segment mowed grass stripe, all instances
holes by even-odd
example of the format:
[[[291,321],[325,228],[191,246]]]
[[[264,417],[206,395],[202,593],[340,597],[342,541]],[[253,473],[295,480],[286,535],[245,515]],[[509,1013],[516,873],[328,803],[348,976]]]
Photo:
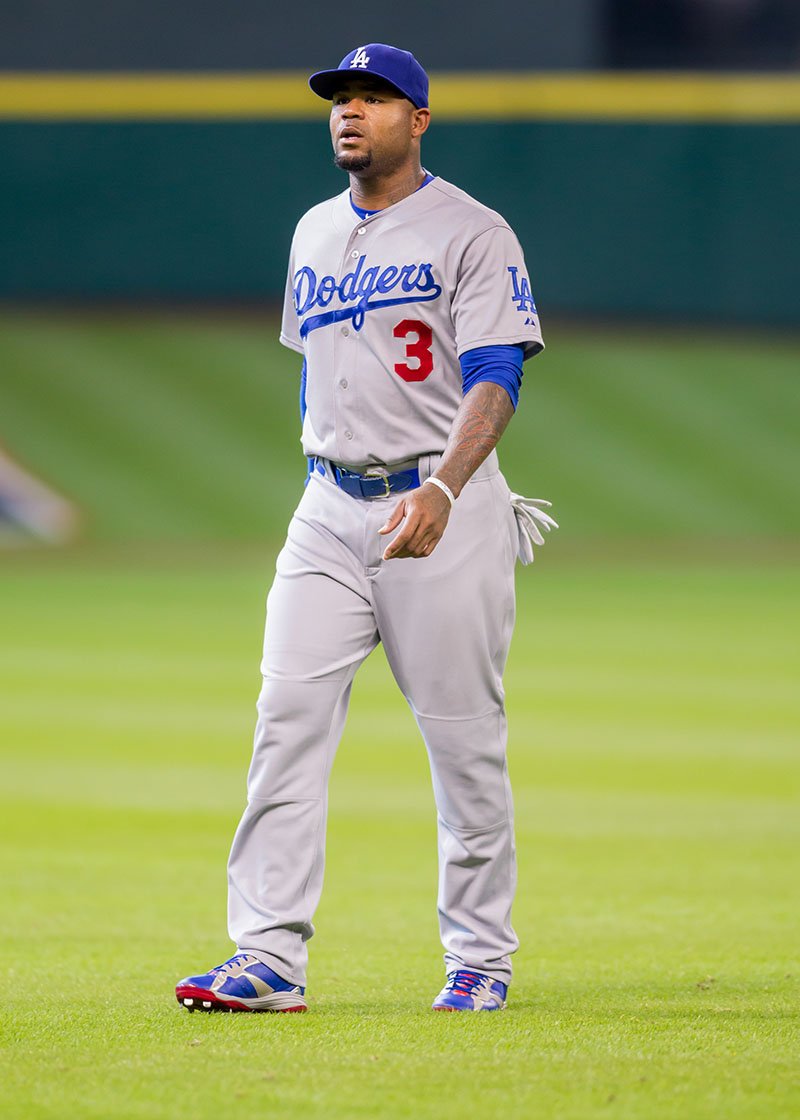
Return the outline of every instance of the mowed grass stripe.
[[[157,418],[148,411],[139,423],[126,407],[126,394],[116,367],[98,372],[90,369],[79,340],[69,333],[43,331],[37,338],[27,333],[18,339],[17,362],[22,375],[10,383],[18,403],[18,420],[27,421],[27,434],[35,440],[36,460],[25,454],[25,430],[13,429],[7,438],[10,445],[29,467],[39,468],[39,455],[47,476],[87,509],[92,529],[102,535],[119,536],[167,532],[195,527],[190,506],[174,500],[170,493],[176,474],[174,466],[156,483],[152,466],[164,460],[164,446],[153,440],[152,426]],[[106,379],[106,389],[96,389],[96,376]],[[142,407],[141,393],[136,394],[136,403]]]
[[[586,658],[574,659],[571,676],[544,665],[533,681],[524,682],[516,677],[513,662],[509,674],[510,687],[526,684],[532,710],[545,697],[550,712],[593,719],[600,729],[624,704],[631,717],[648,710],[657,718],[659,730],[692,727],[705,718],[716,727],[748,732],[788,725],[798,708],[796,682],[792,674],[798,666],[796,656],[787,656],[785,668],[766,658],[726,659],[721,640],[683,651],[681,668],[674,663],[682,651],[675,651],[667,665],[664,658],[648,657],[647,663],[632,668],[609,648],[598,649],[594,666]],[[15,659],[4,675],[6,717],[17,718],[29,732],[57,719],[63,727],[79,724],[86,716],[87,697],[92,699],[91,718],[94,725],[140,727],[150,724],[197,726],[198,719],[192,709],[210,686],[214,689],[214,726],[223,726],[227,718],[239,729],[239,715],[246,703],[248,719],[257,693],[257,650],[253,647],[251,664],[239,665],[244,681],[234,692],[225,693],[216,682],[231,680],[232,659],[219,659],[212,667],[195,675],[154,654],[148,666],[133,673],[114,661],[100,669],[80,657]],[[38,674],[46,674],[50,682],[46,696],[42,697]],[[140,689],[147,689],[149,704],[143,710],[137,699]],[[575,686],[586,704],[583,712],[576,711]],[[619,727],[620,741],[627,741],[632,728]],[[781,623],[761,624],[769,635]],[[646,620],[640,620],[638,632],[629,635],[629,642],[641,633]],[[569,636],[578,642],[580,630],[569,630]],[[158,627],[154,627],[151,641],[159,642]],[[517,704],[528,712],[526,700],[518,697]],[[94,699],[98,687],[103,689],[102,700]],[[603,669],[610,657],[613,669]]]
[[[259,471],[257,456],[242,451],[241,424],[227,425],[224,411],[197,386],[178,387],[157,346],[150,345],[138,359],[131,353],[130,339],[115,335],[109,347],[98,332],[90,332],[82,341],[80,360],[83,371],[77,390],[97,415],[97,421],[129,446],[131,466],[146,473],[152,487],[183,512],[194,517],[193,530],[202,532],[203,525],[219,522],[218,532],[237,531],[257,509],[256,501],[263,493],[264,457]],[[236,397],[238,386],[228,385],[227,395]],[[269,396],[266,377],[263,408]],[[113,378],[109,384],[108,368],[114,368]]]
[[[712,364],[683,346],[647,347],[622,343],[612,347],[573,349],[563,361],[556,356],[572,396],[559,387],[555,425],[557,432],[570,430],[574,418],[580,427],[565,452],[592,469],[587,483],[614,490],[618,508],[623,497],[629,501],[625,516],[634,522],[668,518],[674,532],[726,534],[742,519],[745,502],[749,531],[766,530],[781,523],[786,531],[797,531],[800,493],[798,444],[773,426],[771,409],[764,410],[760,401],[770,397],[769,360],[764,362],[766,376],[736,377],[742,363],[732,348],[721,347]],[[542,410],[552,407],[552,394],[541,403]],[[789,374],[781,369],[774,380],[781,381]],[[590,435],[592,427],[602,429],[602,437]],[[556,378],[549,370],[546,391]]]
[[[675,453],[669,456],[671,467],[692,472],[695,484],[716,486],[715,501],[728,502],[733,491],[740,515],[742,500],[754,503],[749,509],[750,528],[756,530],[775,518],[792,518],[797,514],[800,483],[794,469],[800,461],[796,437],[789,415],[774,406],[789,372],[770,360],[756,361],[729,348],[711,364],[689,346],[678,348],[669,362],[664,355],[651,356],[645,347],[637,353],[624,351],[615,356],[615,377],[611,385],[616,395],[615,410],[627,403],[632,414],[650,409],[641,434],[649,436],[654,425],[664,431],[664,444],[668,447],[669,429],[673,428]]]
[[[563,759],[549,780],[559,786],[570,772],[596,774],[610,754],[631,769],[632,780],[648,782],[653,767],[669,770],[676,752],[685,765],[693,750],[701,760],[711,755],[701,787],[729,786],[756,744],[763,773],[753,788],[783,788],[797,714],[797,576],[789,569],[703,570],[558,574],[557,558],[547,554],[532,571],[519,574],[520,607],[524,660],[513,652],[507,677],[512,713],[537,726]],[[249,752],[257,689],[263,590],[270,575],[259,565],[234,582],[207,569],[206,581],[191,580],[178,597],[172,591],[186,581],[175,571],[154,597],[154,576],[123,568],[104,588],[78,570],[51,583],[45,570],[39,573],[39,587],[48,587],[46,625],[37,627],[38,603],[30,574],[4,584],[3,616],[15,641],[0,658],[7,666],[4,708],[10,745],[36,747],[37,757],[60,761],[68,745],[70,758],[106,762],[106,751],[125,757],[129,744],[143,760],[159,754],[158,732],[177,737],[188,762],[214,758],[215,737],[228,744],[231,755],[243,760]],[[377,758],[417,740],[411,717],[402,704],[383,716]],[[384,694],[388,677],[380,656],[365,665],[358,688]],[[528,766],[537,754],[540,739],[514,736],[514,759]],[[528,642],[535,633],[547,652],[532,671]],[[80,633],[81,641],[51,649],[50,628],[61,634]],[[219,608],[226,598],[247,621],[246,633]],[[94,610],[71,610],[69,602],[90,596]],[[729,759],[724,775],[715,773],[721,754]],[[119,629],[127,634],[124,651],[117,653]],[[51,740],[50,727],[58,725],[59,736]],[[86,648],[87,635],[99,649]],[[369,720],[360,729],[369,737]]]
[[[272,495],[275,481],[268,469],[277,465],[277,478],[288,484],[286,463],[292,458],[295,492],[299,492],[303,475],[302,455],[296,446],[291,456],[269,457],[269,440],[256,430],[259,414],[269,415],[273,387],[290,412],[292,405],[285,390],[270,383],[273,379],[265,360],[261,408],[226,415],[225,401],[238,399],[243,379],[235,374],[210,390],[200,377],[192,384],[192,369],[183,353],[176,365],[145,332],[146,344],[137,354],[129,332],[101,328],[74,330],[68,327],[22,336],[18,363],[24,375],[11,384],[18,398],[28,391],[31,423],[38,424],[48,408],[58,415],[55,427],[71,441],[80,440],[85,456],[100,458],[78,483],[91,485],[98,495],[97,504],[111,524],[111,535],[117,535],[132,520],[134,531],[205,535],[244,531],[255,537],[265,531],[259,520],[266,495]],[[233,345],[230,366],[238,372],[244,362]],[[246,444],[241,431],[248,432],[247,414],[252,437]],[[176,375],[190,366],[185,383]],[[290,497],[280,503],[284,510],[291,505]],[[293,434],[297,440],[297,421],[293,415]]]
[[[304,477],[297,408],[298,359],[276,343],[276,319],[233,321],[150,316],[92,319],[5,315],[0,342],[0,387],[5,403],[0,434],[25,463],[74,496],[87,510],[91,533],[98,538],[282,537]],[[562,329],[548,331],[549,351],[526,368],[522,404],[503,442],[502,459],[512,488],[551,498],[568,537],[648,534],[737,537],[746,517],[748,530],[779,538],[800,531],[800,457],[791,420],[799,400],[796,371],[800,348],[789,340],[769,342],[769,336],[672,335]]]
[[[742,460],[735,452],[738,430],[729,422],[716,441],[723,457],[721,463],[713,455],[714,429],[706,434],[693,418],[694,396],[688,408],[662,408],[659,401],[664,385],[660,376],[665,363],[643,353],[631,357],[624,352],[613,355],[613,370],[604,354],[593,361],[590,377],[579,362],[574,386],[579,407],[607,429],[608,437],[616,446],[624,438],[638,463],[627,482],[637,489],[641,506],[654,505],[670,518],[676,532],[697,533],[723,531],[741,511],[741,501],[748,496],[738,494],[735,485],[719,485],[731,466],[735,472]],[[668,367],[667,395],[677,398],[681,388],[678,364]],[[687,509],[686,495],[694,490],[694,504]],[[757,509],[755,529],[764,515]]]
[[[531,445],[533,470],[552,495],[560,490],[567,496],[559,503],[567,530],[581,529],[618,526],[620,532],[659,531],[730,535],[746,515],[750,531],[796,532],[800,521],[800,459],[788,409],[781,410],[784,396],[789,403],[797,391],[789,354],[762,346],[759,363],[746,370],[739,343],[721,341],[713,348],[701,337],[696,347],[678,337],[644,342],[635,331],[631,338],[601,331],[595,339],[579,334],[547,352],[540,366],[529,366],[517,425],[526,410],[538,421]],[[571,524],[573,511],[579,524]]]
[[[620,427],[609,419],[605,401],[597,408],[574,384],[572,397],[561,387],[555,395],[542,388],[535,405],[550,430],[549,444],[543,436],[537,451],[536,494],[555,501],[554,515],[567,533],[613,534],[615,526],[625,535],[662,531],[666,525],[671,533],[694,533],[702,526],[704,506],[699,508],[697,497],[687,500],[686,489],[672,473],[663,471],[657,443],[647,443],[642,454],[635,434],[626,428],[624,451],[620,441]]]
[[[255,346],[232,328],[198,332],[194,326],[177,331],[155,330],[145,337],[135,330],[95,335],[98,367],[106,356],[112,360],[123,346],[130,363],[130,378],[173,419],[168,433],[175,442],[175,456],[196,457],[198,473],[213,471],[207,497],[212,510],[226,509],[232,528],[245,525],[259,513],[266,498],[286,487],[287,496],[279,506],[288,510],[292,505],[289,494],[298,494],[305,468],[300,447],[298,406],[299,362],[286,355],[276,339],[262,330]],[[273,436],[283,420],[280,442],[276,448]]]
[[[153,702],[173,705],[178,713],[184,708],[175,698],[175,682],[182,684],[186,703],[212,685],[218,700],[237,705],[241,702],[241,687],[229,696],[220,691],[233,665],[241,668],[242,659],[193,657],[190,664],[185,656],[168,658],[155,651],[135,658],[114,652],[113,663],[102,650],[94,657],[36,647],[36,637],[29,649],[0,650],[0,671],[8,691],[3,701],[7,711],[24,711],[37,694],[36,675],[45,673],[52,681],[50,697],[79,707],[84,692],[104,685],[109,713],[113,711],[113,692],[120,693],[119,703],[130,703],[130,688],[146,684]],[[635,697],[641,684],[647,686],[648,699],[698,699],[727,706],[732,719],[739,719],[738,708],[750,705],[749,687],[756,662],[765,678],[758,682],[758,696],[771,704],[796,706],[796,682],[785,672],[797,647],[789,633],[784,648],[774,656],[742,659],[714,644],[712,666],[705,661],[713,654],[706,648],[687,657],[679,670],[673,660],[684,651],[683,642],[666,655],[651,650],[645,666],[635,651],[626,659],[615,655],[613,670],[596,661],[612,652],[606,646],[589,654],[584,647],[573,660],[574,677],[581,680],[581,691],[599,703],[619,681],[619,669],[624,665],[626,684]],[[553,703],[570,697],[571,683],[546,664],[539,667],[535,682],[527,682],[532,692],[545,692]],[[43,708],[26,712],[34,723],[47,717]],[[703,674],[692,678],[687,670],[695,662],[702,663]],[[517,677],[513,664],[507,673],[512,684],[527,683]],[[569,639],[577,639],[579,631],[568,630]],[[657,678],[653,676],[653,666],[660,666]],[[253,682],[257,672],[250,666]],[[767,624],[770,634],[775,623]]]

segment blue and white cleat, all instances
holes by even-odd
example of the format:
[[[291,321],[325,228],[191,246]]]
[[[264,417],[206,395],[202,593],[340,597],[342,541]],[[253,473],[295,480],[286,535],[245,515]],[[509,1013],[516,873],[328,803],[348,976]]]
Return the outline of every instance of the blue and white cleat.
[[[448,982],[432,1004],[432,1009],[436,1011],[497,1011],[506,1007],[507,985],[488,976],[469,970],[461,969],[448,974]]]
[[[290,984],[251,954],[240,952],[221,965],[202,975],[188,977],[180,981],[176,987],[176,996],[179,1004],[191,1011],[305,1012],[307,1008],[303,987]]]

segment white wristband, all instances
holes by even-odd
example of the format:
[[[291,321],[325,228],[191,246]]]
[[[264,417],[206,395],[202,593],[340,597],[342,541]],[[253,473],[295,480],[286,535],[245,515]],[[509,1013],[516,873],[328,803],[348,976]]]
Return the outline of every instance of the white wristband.
[[[438,488],[446,495],[452,509],[456,499],[450,488],[440,479],[432,476],[426,479],[425,479],[423,484],[428,483],[435,485]]]

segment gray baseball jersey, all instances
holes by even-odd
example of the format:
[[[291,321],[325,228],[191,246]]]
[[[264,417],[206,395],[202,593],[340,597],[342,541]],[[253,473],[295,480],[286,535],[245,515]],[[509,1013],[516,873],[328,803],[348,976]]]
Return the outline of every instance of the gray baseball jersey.
[[[349,190],[312,208],[299,222],[292,244],[280,341],[305,356],[307,364],[306,413],[303,431],[303,451],[350,467],[403,462],[423,454],[443,451],[463,393],[459,356],[482,346],[523,343],[528,358],[544,347],[521,246],[503,218],[450,183],[435,178],[403,200],[362,220],[352,208]]]

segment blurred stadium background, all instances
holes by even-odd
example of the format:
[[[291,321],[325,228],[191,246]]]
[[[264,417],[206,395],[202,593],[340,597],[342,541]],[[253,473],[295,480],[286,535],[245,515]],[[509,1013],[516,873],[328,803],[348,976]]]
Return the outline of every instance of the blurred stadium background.
[[[8,1117],[107,1115],[251,1114],[253,1106],[302,1107],[307,1115],[463,1116],[474,1095],[458,1073],[465,1053],[508,1115],[787,1116],[799,1105],[792,1065],[797,1039],[796,913],[800,436],[800,7],[791,0],[511,0],[490,17],[483,4],[397,6],[366,15],[312,1],[279,12],[250,0],[213,7],[188,2],[7,1],[0,9],[0,725],[6,902],[1,932],[12,1013],[0,1027],[0,1047],[12,1056]],[[431,72],[432,123],[424,163],[507,216],[526,249],[549,350],[527,369],[520,410],[502,445],[511,487],[551,498],[562,527],[519,579],[519,625],[508,676],[520,853],[518,1014],[497,1025],[445,1027],[418,1013],[439,981],[429,783],[413,725],[379,658],[365,665],[334,779],[329,876],[314,953],[319,1035],[274,1027],[265,1074],[263,1023],[197,1025],[169,1005],[173,978],[224,955],[224,856],[241,806],[266,585],[304,474],[297,413],[298,362],[277,344],[277,312],[293,225],[304,208],[343,187],[330,159],[325,106],[305,89],[305,78],[364,40],[409,46]],[[175,1091],[203,1071],[203,1105]],[[243,1096],[231,1097],[223,1066],[234,1062]],[[299,1077],[269,1079],[289,1064]]]

